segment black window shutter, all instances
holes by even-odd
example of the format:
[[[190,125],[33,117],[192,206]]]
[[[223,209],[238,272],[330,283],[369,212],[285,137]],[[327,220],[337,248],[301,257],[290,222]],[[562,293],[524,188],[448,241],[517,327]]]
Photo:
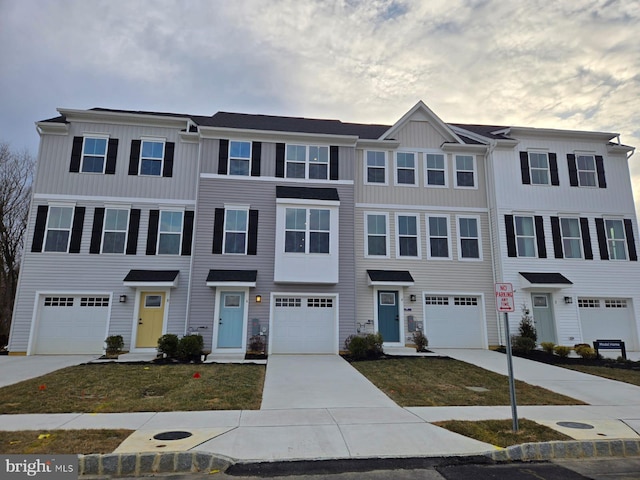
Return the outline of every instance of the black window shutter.
[[[553,241],[555,258],[563,258],[563,244],[561,236],[560,219],[557,217],[551,216],[551,225]]]
[[[559,177],[558,172],[557,157],[556,153],[549,153],[549,162],[551,182],[552,186],[559,186]]]
[[[82,232],[83,228],[85,211],[85,207],[75,207],[69,250],[69,253],[80,253]]]
[[[598,184],[599,188],[606,188],[607,186],[605,173],[604,166],[604,161],[602,156],[596,155],[595,157],[597,174],[598,180]]]
[[[218,170],[218,174],[223,175],[227,175],[228,153],[229,141],[225,139],[221,139],[219,142]]]
[[[603,260],[609,260],[608,246],[605,228],[604,224],[604,220],[600,218],[596,218],[595,220],[598,242],[600,253],[600,258]]]
[[[182,242],[181,255],[186,256],[191,255],[193,232],[194,220],[194,211],[185,211],[184,216]]]
[[[48,212],[48,205],[41,205],[37,207],[37,212],[32,245],[31,252],[41,252],[43,247],[44,238],[46,229],[46,224]]]
[[[285,143],[276,143],[276,167],[275,176],[280,178],[284,178],[285,174]]]
[[[330,180],[339,180],[339,146],[331,146],[330,149]]]
[[[212,254],[221,254],[222,250],[224,230],[224,208],[215,208],[214,226],[213,239],[213,243]]]
[[[146,255],[156,255],[156,249],[158,233],[159,218],[160,210],[150,210],[149,215],[149,222],[147,240],[146,251]]]
[[[74,137],[73,140],[72,150],[70,162],[70,166],[69,171],[76,173],[80,171],[80,167],[82,154],[83,141],[83,137]]]
[[[632,261],[637,261],[638,259],[636,249],[632,223],[630,219],[624,219],[624,224],[628,250],[629,254],[629,259]]]
[[[524,151],[519,151],[520,158],[521,178],[523,184],[531,184],[529,165],[528,152]]]
[[[118,144],[118,139],[110,138],[108,142],[107,158],[106,159],[105,174],[115,174],[117,154]]]
[[[249,213],[248,234],[247,255],[257,255],[258,219],[258,210],[250,210]]]
[[[535,222],[536,238],[538,250],[538,258],[547,258],[546,244],[543,223],[543,216],[535,216]]]
[[[570,184],[572,186],[578,186],[578,178],[576,160],[575,154],[567,154],[568,168]]]
[[[90,245],[89,252],[91,254],[99,254],[101,250],[101,245],[103,229],[104,218],[105,212],[105,208],[100,207],[94,209],[94,215]]]
[[[514,215],[505,215],[505,224],[507,247],[508,257],[517,257],[516,241],[514,223]]]
[[[589,225],[588,218],[580,217],[580,222],[582,241],[584,253],[585,260],[593,260],[593,256]]]
[[[141,144],[141,140],[132,140],[131,145],[130,161],[129,166],[128,175],[138,175],[139,167],[140,154]]]
[[[260,176],[261,166],[261,142],[252,142],[252,147],[251,170],[251,176]]]
[[[127,238],[126,255],[136,255],[137,251],[138,236],[139,232],[139,227],[141,211],[140,209],[132,209],[130,212],[129,225]]]
[[[165,151],[163,168],[162,177],[172,177],[173,169],[174,158],[175,142],[165,142]]]

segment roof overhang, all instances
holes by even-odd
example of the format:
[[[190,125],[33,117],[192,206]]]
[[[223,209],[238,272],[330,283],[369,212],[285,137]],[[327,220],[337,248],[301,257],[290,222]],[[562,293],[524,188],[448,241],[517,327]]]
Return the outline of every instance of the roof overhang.
[[[124,285],[130,287],[168,287],[173,288],[177,287],[178,283],[179,270],[130,270],[123,282]]]
[[[392,139],[377,140],[365,139],[359,139],[356,145],[356,148],[371,149],[376,149],[380,150],[387,149],[395,149],[400,146],[400,142],[396,140]]]
[[[587,139],[606,142],[614,138],[618,138],[620,134],[618,133],[591,131],[579,131],[573,130],[551,129],[545,128],[523,127],[513,126],[504,131],[500,132],[506,135],[518,136],[519,135],[533,136],[550,137],[565,137]]]
[[[531,290],[532,289],[559,290],[571,287],[574,284],[562,274],[555,272],[519,272],[520,278],[520,285],[521,289]]]
[[[488,149],[488,145],[469,144],[465,144],[451,143],[447,142],[442,144],[440,148],[445,152],[462,152],[477,153],[481,154],[486,153]]]
[[[44,134],[55,135],[68,135],[69,131],[69,124],[60,122],[45,122],[36,122],[36,129],[40,135]]]
[[[72,121],[102,123],[129,124],[165,127],[187,129],[189,125],[193,125],[191,118],[187,116],[169,116],[161,114],[113,111],[97,110],[82,110],[58,108],[57,111],[66,117],[67,121]]]
[[[368,282],[369,286],[413,286],[415,282],[409,271],[387,270],[367,270]]]
[[[304,132],[295,132],[287,131],[247,129],[227,127],[213,127],[201,125],[198,128],[202,138],[229,138],[241,140],[262,141],[268,142],[283,141],[292,141],[304,143],[323,143],[340,146],[354,147],[359,138],[354,135],[320,134]]]
[[[213,269],[209,271],[206,281],[206,286],[211,287],[217,287],[221,286],[228,287],[256,287],[257,274],[257,270],[223,270]]]

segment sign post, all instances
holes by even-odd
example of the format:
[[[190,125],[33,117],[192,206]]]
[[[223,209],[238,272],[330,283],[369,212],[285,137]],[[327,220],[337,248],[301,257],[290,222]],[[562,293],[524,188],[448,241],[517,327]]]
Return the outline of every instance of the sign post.
[[[514,432],[517,432],[519,427],[518,424],[517,407],[515,387],[515,382],[513,373],[512,354],[511,340],[509,326],[508,313],[515,311],[513,288],[512,283],[496,283],[495,287],[496,303],[498,312],[504,312],[507,357],[508,363],[509,384],[510,390],[510,396],[512,415],[512,427]]]

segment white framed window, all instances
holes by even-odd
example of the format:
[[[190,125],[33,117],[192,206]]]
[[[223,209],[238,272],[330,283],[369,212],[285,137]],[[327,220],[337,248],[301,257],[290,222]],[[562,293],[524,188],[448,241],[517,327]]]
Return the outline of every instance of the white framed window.
[[[228,163],[229,161],[228,170],[229,175],[249,176],[250,172],[251,152],[251,142],[245,141],[232,141],[229,141]]]
[[[300,208],[286,208],[285,213],[285,252],[294,253],[317,254],[326,254],[330,253],[330,209]]]
[[[44,252],[68,252],[71,234],[74,211],[73,207],[59,206],[50,206],[48,210],[48,214],[45,237]]]
[[[476,297],[454,297],[454,305],[459,306],[477,306],[478,304],[478,298]]]
[[[591,154],[584,154],[578,153],[576,156],[576,161],[578,181],[579,186],[584,187],[598,187],[595,156]]]
[[[326,180],[329,178],[329,147],[327,146],[286,144],[285,167],[285,176],[288,178],[300,178]]]
[[[74,297],[45,297],[44,302],[44,306],[61,307],[73,307],[74,303]]]
[[[395,180],[397,185],[411,185],[416,186],[416,154],[412,152],[396,152],[396,159]]]
[[[396,214],[396,254],[397,258],[420,258],[421,255],[419,234],[420,228],[419,216],[412,214]]]
[[[385,151],[365,151],[365,184],[388,185],[387,172],[387,156]]]
[[[560,218],[560,224],[564,258],[582,258],[582,243],[579,219],[577,218]]]
[[[157,251],[159,255],[180,255],[182,234],[183,212],[181,211],[168,211],[164,210],[160,212],[158,243]]]
[[[449,217],[441,215],[431,215],[427,214],[428,258],[433,259],[451,259],[451,242],[449,230]]]
[[[109,307],[109,297],[81,297],[80,302],[81,307]]]
[[[80,171],[84,173],[104,173],[105,169],[108,144],[108,136],[101,136],[93,135],[91,136],[85,136],[83,141],[81,167]]]
[[[625,299],[605,299],[605,308],[627,308],[627,300]]]
[[[160,295],[146,295],[145,298],[145,308],[161,308],[162,306],[162,296]]]
[[[365,257],[374,257],[376,256],[389,257],[388,224],[388,214],[384,213],[371,213],[367,212],[365,215],[365,233],[366,237],[365,242]]]
[[[226,254],[246,254],[248,227],[248,210],[244,209],[231,209],[225,208],[224,239],[223,252]]]
[[[301,307],[301,301],[302,299],[297,297],[293,298],[287,297],[276,297],[275,300],[275,306],[278,307],[292,307],[294,308]]]
[[[445,296],[425,296],[425,304],[428,305],[449,305],[449,297]]]
[[[425,153],[425,185],[431,187],[446,187],[448,183],[447,181],[446,162],[445,154],[433,153]]]
[[[471,155],[455,155],[455,188],[477,188],[476,179],[476,165],[475,156]]]
[[[162,176],[163,163],[164,159],[165,141],[158,139],[141,139],[140,168],[139,174],[145,176]]]
[[[599,299],[589,298],[578,298],[578,307],[581,308],[600,308],[600,301]]]
[[[104,220],[102,244],[102,253],[111,253],[120,254],[124,253],[126,244],[129,218],[129,209],[106,208],[105,213]]]
[[[609,256],[610,260],[627,260],[626,249],[626,239],[623,221],[618,219],[605,219],[605,226]]]
[[[528,152],[529,163],[531,184],[536,185],[549,185],[550,183],[549,163],[548,154],[545,152]]]
[[[536,257],[536,242],[534,222],[534,218],[530,216],[514,216],[517,253],[517,257]]]
[[[312,308],[333,308],[333,298],[307,298],[307,307]]]
[[[458,244],[459,260],[482,260],[482,249],[480,231],[480,219],[476,216],[457,216],[458,230]]]

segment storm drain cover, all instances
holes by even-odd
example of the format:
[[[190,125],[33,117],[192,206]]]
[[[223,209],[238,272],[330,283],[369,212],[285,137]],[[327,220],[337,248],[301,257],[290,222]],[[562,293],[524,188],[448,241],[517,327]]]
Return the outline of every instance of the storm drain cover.
[[[184,431],[171,431],[167,432],[164,432],[154,435],[153,439],[166,441],[167,440],[180,440],[192,436],[192,433]]]
[[[489,391],[489,389],[482,387],[470,386],[466,386],[465,388],[472,391],[480,393],[487,392]]]
[[[578,422],[557,422],[556,424],[559,426],[567,428],[580,429],[593,429],[596,428],[592,425],[584,423]]]

